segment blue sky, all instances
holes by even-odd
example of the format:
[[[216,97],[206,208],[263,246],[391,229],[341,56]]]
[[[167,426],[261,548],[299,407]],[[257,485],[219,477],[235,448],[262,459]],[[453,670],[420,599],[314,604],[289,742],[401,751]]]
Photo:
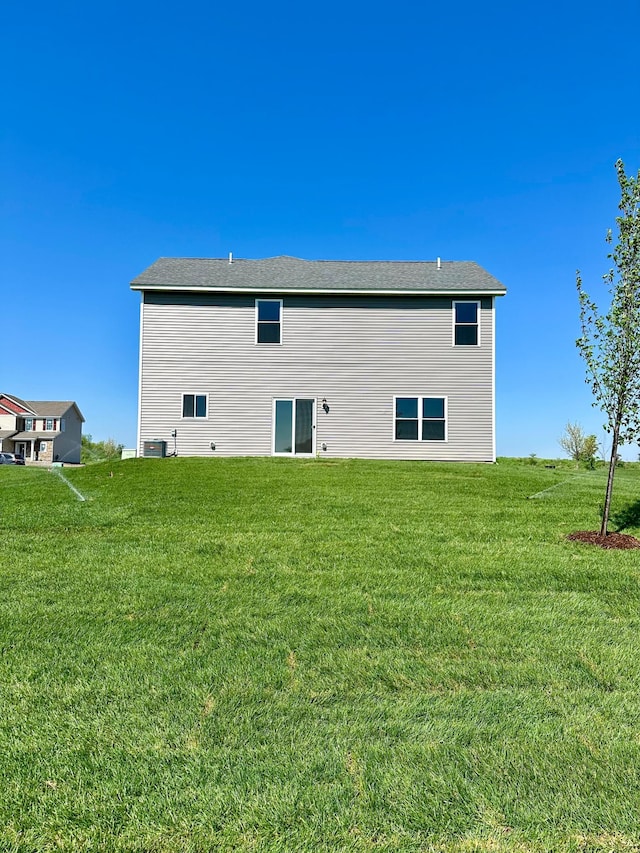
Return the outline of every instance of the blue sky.
[[[508,296],[498,301],[497,398],[499,455],[558,456],[557,439],[570,419],[599,434],[603,416],[594,410],[574,342],[578,333],[575,270],[579,267],[590,293],[606,295],[600,277],[608,268],[604,235],[614,223],[619,195],[613,163],[621,156],[629,173],[640,169],[637,57],[629,37],[640,25],[640,3],[538,2],[529,4],[325,2],[321,5],[186,2],[36,3],[7,6],[0,37],[0,69],[3,81],[0,156],[0,284],[5,315],[0,389],[28,399],[76,399],[86,418],[85,432],[134,446],[136,436],[139,298],[127,284],[159,256],[264,257],[285,254],[311,259],[476,260],[508,287]]]

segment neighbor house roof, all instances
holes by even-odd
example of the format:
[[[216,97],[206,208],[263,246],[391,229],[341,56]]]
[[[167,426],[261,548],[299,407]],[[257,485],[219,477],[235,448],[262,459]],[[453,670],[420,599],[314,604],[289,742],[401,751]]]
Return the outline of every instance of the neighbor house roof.
[[[30,411],[28,403],[12,395],[2,393],[0,396],[0,406],[13,414],[36,414]]]
[[[350,293],[434,293],[503,295],[507,288],[475,262],[463,261],[311,261],[285,256],[259,260],[190,258],[160,258],[130,283],[133,290],[206,291],[233,291],[256,292],[272,291],[298,293],[317,292]]]
[[[27,405],[31,408],[37,416],[44,417],[54,417],[56,418],[63,417],[70,408],[75,408],[79,418],[83,423],[85,419],[74,401],[27,401]]]
[[[76,403],[72,401],[25,401],[12,395],[0,393],[0,406],[11,412],[12,414],[29,415],[37,417],[62,417],[70,408],[74,408],[79,418],[83,423],[85,420]]]
[[[12,436],[12,440],[34,440],[53,439],[62,434],[61,431],[31,430],[33,431],[27,431],[19,432]]]

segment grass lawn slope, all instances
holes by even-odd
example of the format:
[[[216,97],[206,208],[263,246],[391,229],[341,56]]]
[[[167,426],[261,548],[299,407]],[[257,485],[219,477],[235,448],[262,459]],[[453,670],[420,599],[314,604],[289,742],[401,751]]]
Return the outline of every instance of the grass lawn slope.
[[[487,466],[347,461],[149,459],[101,464],[62,472],[86,500],[81,502],[60,476],[41,470],[0,467],[0,850],[5,851],[180,851],[613,851],[640,851],[640,556],[638,551],[605,551],[565,540],[569,531],[597,528],[605,474],[520,464]],[[616,474],[613,514],[626,533],[640,535],[640,469],[628,465]]]

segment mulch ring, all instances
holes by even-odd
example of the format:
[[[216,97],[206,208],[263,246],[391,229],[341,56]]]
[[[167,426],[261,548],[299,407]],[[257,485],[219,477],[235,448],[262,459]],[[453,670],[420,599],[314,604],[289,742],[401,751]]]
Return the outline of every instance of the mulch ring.
[[[577,531],[566,536],[567,540],[578,541],[597,546],[606,549],[635,549],[640,548],[640,540],[631,535],[613,532],[609,533],[605,536],[596,531]]]

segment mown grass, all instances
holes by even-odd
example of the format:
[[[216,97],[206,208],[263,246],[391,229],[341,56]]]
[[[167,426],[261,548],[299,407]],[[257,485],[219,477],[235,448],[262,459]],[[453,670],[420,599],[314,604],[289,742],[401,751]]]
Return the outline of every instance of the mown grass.
[[[80,502],[57,475],[37,470],[0,468],[2,567],[0,605],[0,849],[11,851],[441,851],[640,851],[640,559],[637,552],[608,552],[564,540],[566,532],[597,527],[605,472],[551,470],[529,465],[472,466],[401,463],[173,459],[135,460],[63,471],[88,500]],[[628,533],[640,534],[640,470],[629,466],[618,471],[613,512]]]

